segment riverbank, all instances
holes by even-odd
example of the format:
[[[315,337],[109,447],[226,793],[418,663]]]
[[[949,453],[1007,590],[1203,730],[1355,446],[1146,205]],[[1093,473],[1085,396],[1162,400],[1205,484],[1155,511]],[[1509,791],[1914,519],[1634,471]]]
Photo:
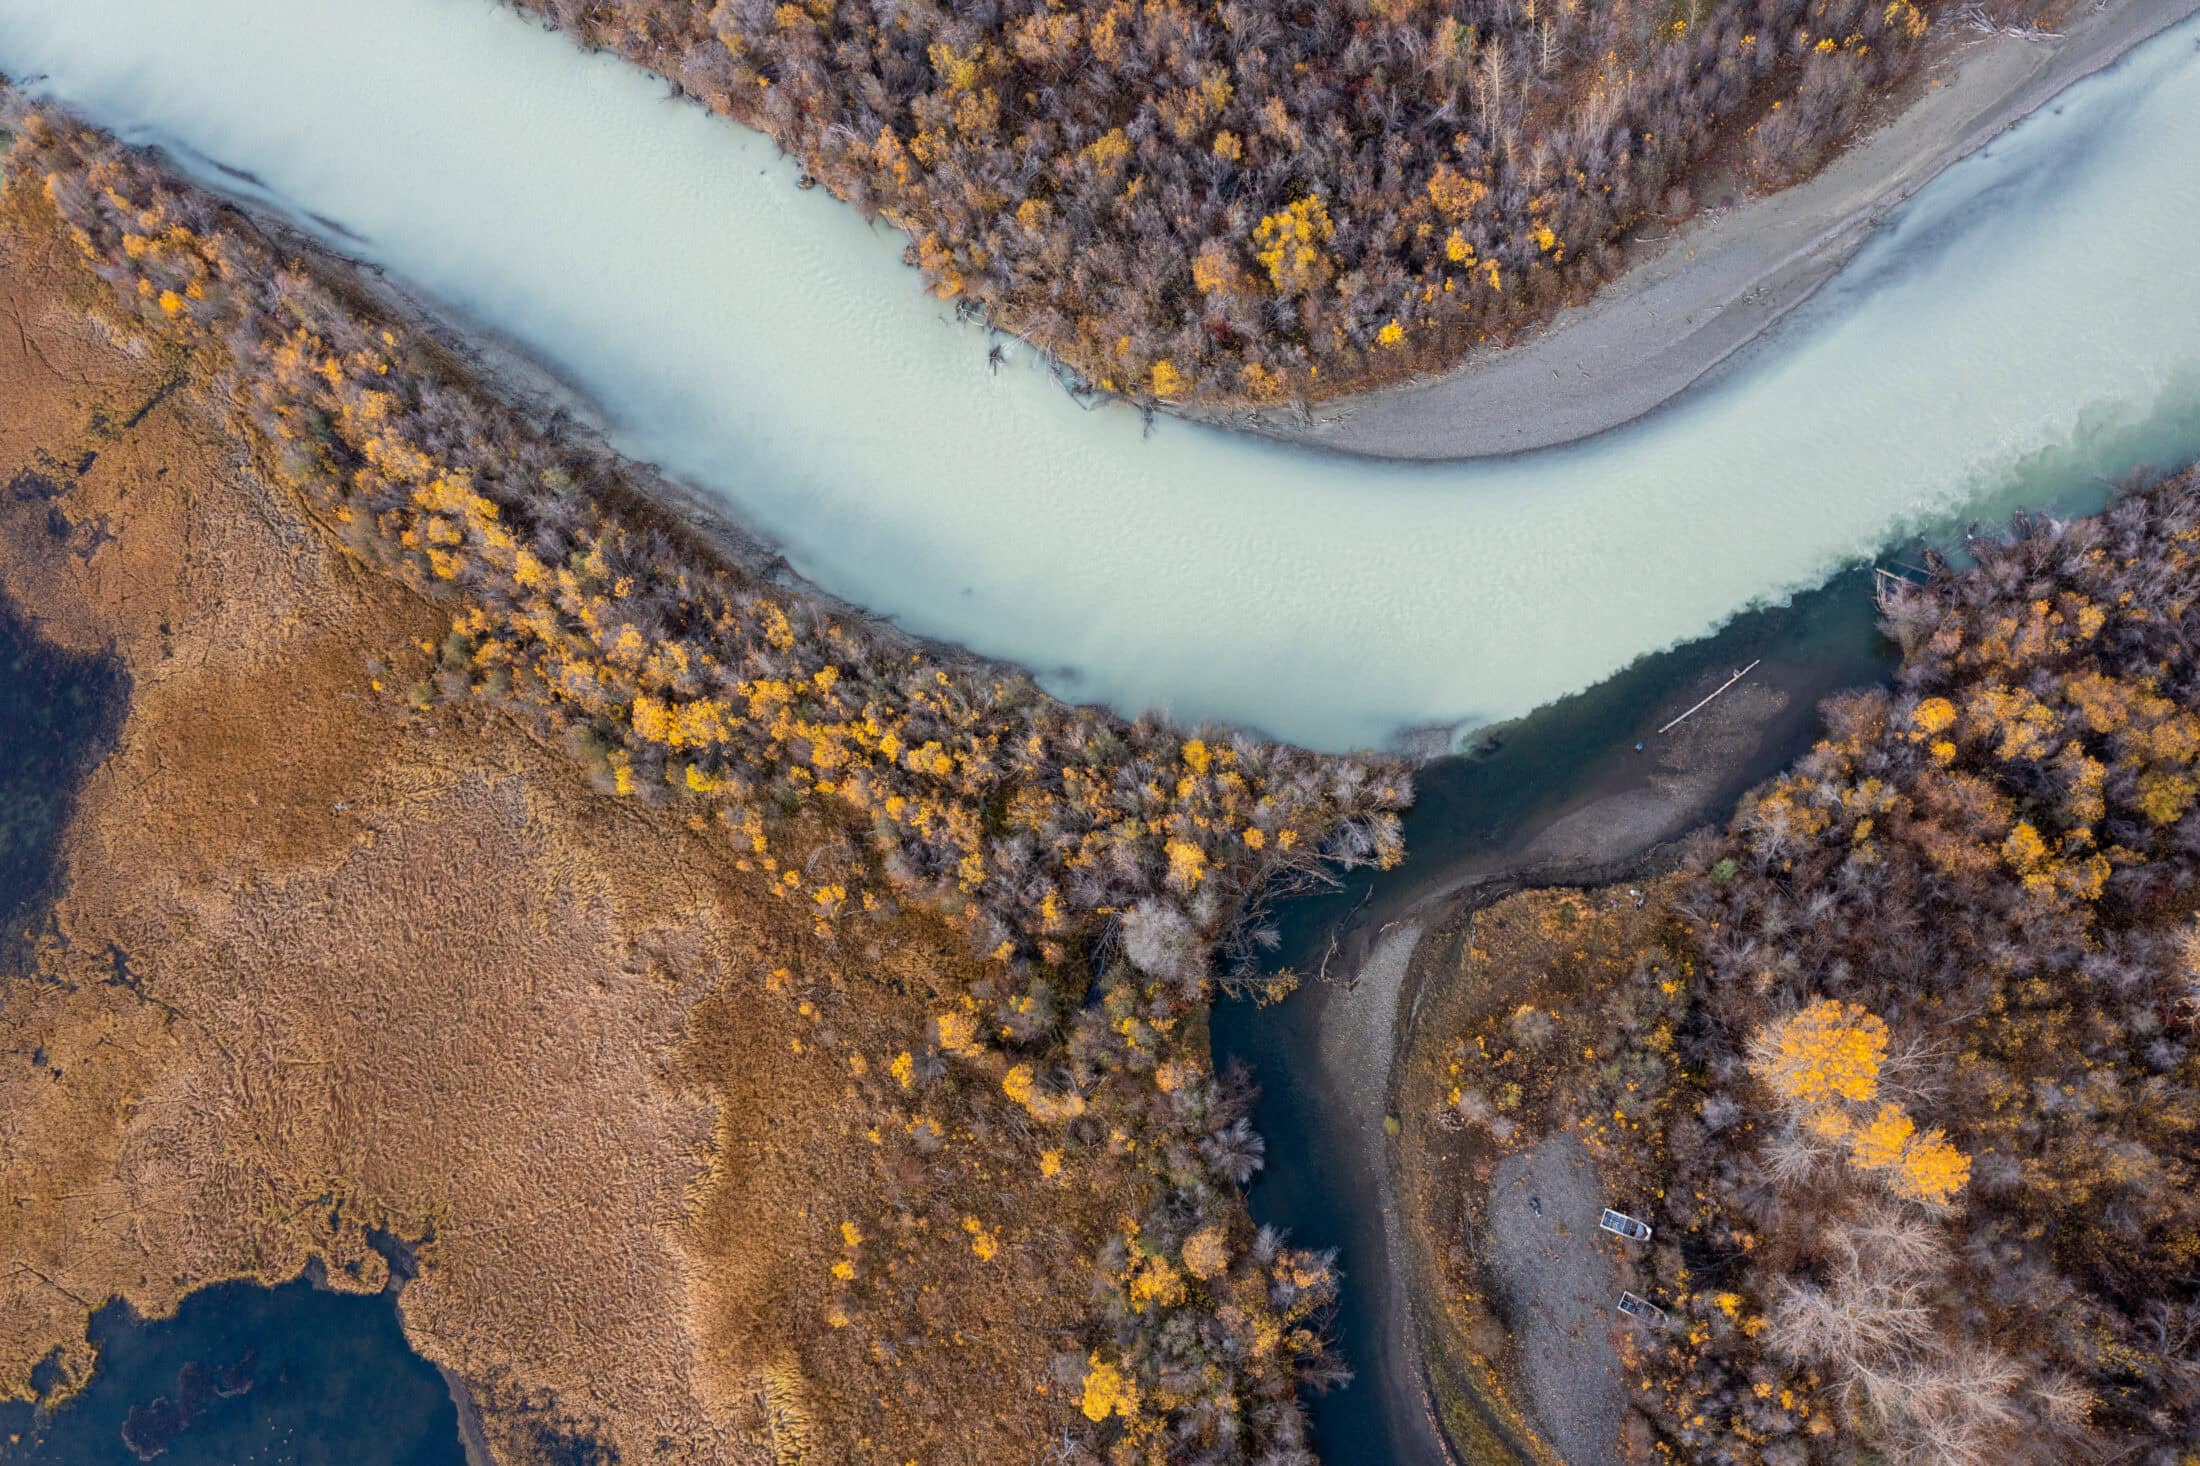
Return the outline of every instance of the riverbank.
[[[1484,1466],[1610,1466],[1584,1443],[1614,1436],[1626,1407],[1616,1354],[1593,1343],[1605,1281],[1591,1231],[1562,1199],[1589,1195],[1597,1184],[1579,1147],[1560,1152],[1545,1146],[1438,1178],[1428,1171],[1430,1108],[1409,1084],[1462,1008],[1488,996],[1465,982],[1482,913],[1542,894],[1653,881],[1671,867],[1688,832],[1720,821],[1739,797],[1817,737],[1817,702],[1851,679],[1801,660],[1762,662],[1733,685],[1716,664],[1672,688],[1644,720],[1658,719],[1637,745],[1620,740],[1559,799],[1496,847],[1428,872],[1396,916],[1343,937],[1342,951],[1367,950],[1350,981],[1381,1020],[1325,1025],[1324,1062],[1341,1075],[1375,1075],[1377,1104],[1359,1117],[1362,1137],[1384,1159],[1378,1170],[1393,1367],[1385,1381],[1394,1418],[1419,1417],[1430,1431],[1428,1460]],[[1462,1243],[1470,1257],[1483,1245],[1491,1278],[1511,1295],[1511,1327],[1497,1332],[1448,1306],[1447,1262]],[[1715,699],[1664,734],[1653,730],[1712,693]]]
[[[815,583],[919,634],[1032,668],[1058,697],[1220,720],[1329,750],[1381,744],[1403,728],[1502,721],[1606,678],[1644,651],[1699,636],[1745,605],[1791,592],[1909,526],[2001,518],[2045,454],[2075,459],[2059,486],[2194,452],[2185,418],[2200,399],[2200,349],[2186,325],[2200,266],[2188,249],[2200,71],[2180,33],[2062,103],[1920,198],[1880,234],[1825,319],[1666,412],[1572,454],[1491,460],[1438,472],[1311,454],[1164,421],[1146,438],[1132,413],[1079,410],[1027,351],[989,368],[987,334],[916,291],[896,243],[814,188],[758,137],[666,97],[647,76],[492,8],[403,0],[376,7],[227,0],[195,13],[184,66],[138,0],[94,0],[61,9],[0,0],[0,61],[225,188],[249,171],[293,222],[378,267],[446,319],[495,327],[584,392],[620,450],[705,493]],[[2039,280],[2097,278],[2105,238],[2148,269],[2119,269],[2111,289],[2046,291]],[[357,55],[331,75],[297,57]]]
[[[1671,864],[1681,835],[1722,818],[1734,799],[1814,734],[1816,698],[1797,696],[1769,679],[1737,684],[1655,746],[1637,754],[1621,743],[1573,796],[1524,826],[1504,846],[1431,875],[1406,910],[1367,936],[1368,954],[1353,972],[1346,1021],[1324,1025],[1324,1063],[1340,1076],[1369,1076],[1345,1091],[1366,1095],[1355,1115],[1364,1141],[1383,1159],[1377,1174],[1388,1264],[1382,1283],[1392,1330],[1391,1411],[1418,1414],[1450,1460],[1481,1466],[1608,1466],[1580,1448],[1602,1421],[1617,1425],[1625,1405],[1615,1356],[1591,1352],[1583,1332],[1589,1281],[1572,1252],[1559,1205],[1525,1207],[1529,1191],[1554,1191],[1562,1178],[1577,1192],[1589,1185],[1579,1157],[1530,1156],[1531,1187],[1505,1166],[1486,1176],[1490,1197],[1464,1215],[1488,1212],[1492,1265],[1522,1296],[1515,1346],[1525,1362],[1507,1392],[1483,1361],[1506,1350],[1447,1310],[1430,1195],[1417,1185],[1423,1109],[1406,1096],[1408,1076],[1446,999],[1468,997],[1457,984],[1478,915],[1523,892],[1649,879]],[[1661,713],[1677,714],[1725,680],[1714,670],[1677,689]]]
[[[1521,453],[1587,438],[1636,420],[1676,397],[1807,300],[1852,257],[1889,213],[1952,165],[1988,144],[2074,83],[2118,61],[2132,49],[2200,10],[2200,0],[2116,0],[2069,19],[2062,31],[2036,37],[1954,28],[1879,124],[1807,181],[1770,196],[1723,198],[1664,237],[1635,238],[1642,261],[1521,346],[1482,353],[1434,379],[1316,405],[1306,412],[1186,414],[1224,427],[1345,454],[1400,460],[1446,460]]]
[[[1216,1017],[1216,1062],[1246,1061],[1263,1087],[1256,1122],[1272,1148],[1296,1159],[1256,1180],[1250,1199],[1256,1221],[1288,1228],[1299,1245],[1340,1247],[1347,1281],[1336,1330],[1359,1382],[1309,1399],[1318,1448],[1333,1466],[1425,1466],[1531,1458],[1533,1432],[1478,1399],[1451,1353],[1423,1354],[1425,1270],[1413,1262],[1387,1117],[1399,1117],[1393,1059],[1407,1047],[1430,988],[1426,933],[1447,932],[1526,884],[1598,885],[1632,877],[1650,856],[1690,828],[1719,820],[1742,791],[1782,768],[1818,734],[1817,703],[1832,692],[1878,680],[1888,663],[1876,635],[1869,573],[1857,570],[1793,602],[1744,615],[1715,637],[1647,658],[1621,675],[1482,739],[1477,753],[1424,767],[1405,831],[1413,854],[1400,870],[1283,904],[1270,915],[1283,937],[1276,961],[1309,979],[1285,1005],[1254,1014],[1248,1004],[1225,1005]],[[1657,730],[1754,661],[1751,674],[1662,738]]]
[[[1425,1384],[1446,1434],[1478,1466],[1499,1464],[1470,1445],[1494,1419],[1517,1444],[1505,1457],[1524,1466],[1615,1466],[1630,1416],[1613,1303],[1621,1286],[1641,1286],[1595,1223],[1601,1207],[1648,1210],[1640,1178],[1612,1175],[1587,1135],[1552,1120],[1537,1096],[1512,1083],[1516,1051],[1554,1053],[1609,1043],[1598,982],[1645,951],[1661,951],[1680,848],[1668,845],[1565,885],[1539,887],[1467,902],[1421,946],[1414,965],[1414,1021],[1399,1047],[1393,1074],[1393,1110],[1400,1117],[1393,1164],[1404,1243],[1400,1269],[1411,1281]]]

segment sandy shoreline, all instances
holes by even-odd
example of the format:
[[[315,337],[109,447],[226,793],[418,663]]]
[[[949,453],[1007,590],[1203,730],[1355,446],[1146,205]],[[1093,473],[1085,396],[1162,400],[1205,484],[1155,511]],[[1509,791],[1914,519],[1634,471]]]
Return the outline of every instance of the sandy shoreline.
[[[1333,1124],[1351,1134],[1353,1153],[1366,1157],[1381,1239],[1374,1254],[1362,1257],[1353,1284],[1379,1295],[1384,1337],[1381,1360],[1355,1360],[1378,1375],[1384,1413],[1409,1447],[1400,1462],[1428,1466],[1460,1462],[1459,1442],[1448,1440],[1422,1341],[1429,1284],[1414,1263],[1395,1169],[1401,1157],[1384,1119],[1397,1111],[1400,1082],[1426,992],[1415,958],[1427,933],[1454,929],[1482,908],[1530,886],[1603,886],[1657,869],[1686,830],[1720,819],[1739,793],[1815,731],[1818,688],[1768,666],[1766,676],[1737,686],[1644,755],[1630,752],[1633,734],[1615,740],[1611,754],[1573,796],[1544,807],[1495,846],[1428,870],[1423,879],[1360,910],[1342,929],[1331,982],[1315,982],[1291,1001],[1315,1007],[1316,1069],[1299,1080],[1318,1088]],[[1712,670],[1670,688],[1644,733],[1724,680],[1725,672]],[[1499,1412],[1481,1410],[1481,1426],[1519,1462],[1534,1460],[1534,1449]]]
[[[1625,424],[1670,401],[1807,299],[1851,258],[1886,215],[1954,163],[1988,143],[2071,85],[2200,10],[2200,0],[2098,0],[2071,17],[2059,34],[2034,38],[1953,30],[1925,66],[1916,100],[1801,185],[1727,208],[1708,208],[1586,305],[1563,312],[1547,329],[1522,346],[1478,355],[1442,377],[1317,405],[1308,413],[1214,413],[1207,421],[1301,445],[1361,456],[1411,460],[1446,460],[1518,453],[1580,440]]]

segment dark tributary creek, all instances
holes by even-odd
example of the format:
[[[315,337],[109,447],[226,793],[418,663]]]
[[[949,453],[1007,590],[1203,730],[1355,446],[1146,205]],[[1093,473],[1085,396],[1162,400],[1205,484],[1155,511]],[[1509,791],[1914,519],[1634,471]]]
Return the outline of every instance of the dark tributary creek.
[[[1310,978],[1282,1005],[1260,1010],[1244,999],[1219,1006],[1212,1026],[1215,1061],[1249,1065],[1262,1088],[1256,1118],[1270,1161],[1249,1190],[1254,1220],[1288,1229],[1296,1245],[1338,1249],[1345,1284],[1334,1339],[1358,1377],[1351,1385],[1309,1398],[1318,1452],[1330,1466],[1421,1466],[1446,1460],[1425,1410],[1401,1279],[1392,1275],[1386,1234],[1382,1108],[1390,1053],[1356,1053],[1334,1041],[1353,1001],[1398,1002],[1396,986],[1375,993],[1347,985],[1381,928],[1461,884],[1516,874],[1529,881],[1589,880],[1617,875],[1645,846],[1689,826],[1723,819],[1741,793],[1791,762],[1818,734],[1817,702],[1834,692],[1884,681],[1895,659],[1877,630],[1870,572],[1859,568],[1784,606],[1747,613],[1715,636],[1643,659],[1622,674],[1485,738],[1480,751],[1431,763],[1417,777],[1418,800],[1406,819],[1408,860],[1393,872],[1362,872],[1337,889],[1286,900],[1269,915],[1283,938],[1271,961]],[[1729,697],[1752,685],[1785,693],[1784,704],[1758,720],[1752,747],[1732,748],[1693,797],[1676,802],[1660,825],[1615,826],[1599,856],[1522,870],[1536,837],[1571,814],[1621,805],[1660,779],[1658,727],[1752,660],[1759,663]],[[1329,980],[1311,980],[1328,960]]]

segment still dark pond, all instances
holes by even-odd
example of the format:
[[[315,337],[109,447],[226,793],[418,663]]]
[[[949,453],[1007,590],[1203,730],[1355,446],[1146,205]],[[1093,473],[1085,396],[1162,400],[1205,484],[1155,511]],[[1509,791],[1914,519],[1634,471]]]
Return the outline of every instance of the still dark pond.
[[[248,1283],[221,1284],[189,1295],[171,1319],[143,1322],[120,1303],[98,1310],[89,1333],[100,1349],[96,1372],[80,1394],[50,1413],[22,1403],[0,1404],[0,1461],[75,1466],[157,1460],[168,1466],[463,1466],[456,1409],[438,1371],[411,1351],[400,1329],[393,1295],[340,1295],[302,1280],[272,1289]]]
[[[127,701],[127,680],[117,665],[104,658],[72,656],[40,640],[17,610],[0,597],[0,975],[17,968],[57,876],[55,848],[78,776],[96,759]]]

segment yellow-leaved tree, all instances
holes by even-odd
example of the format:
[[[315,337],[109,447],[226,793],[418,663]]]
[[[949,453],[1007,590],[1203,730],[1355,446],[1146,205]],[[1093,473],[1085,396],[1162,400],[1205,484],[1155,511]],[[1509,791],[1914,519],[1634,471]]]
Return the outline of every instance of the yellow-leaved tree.
[[[1970,1159],[1937,1128],[1920,1134],[1914,1119],[1901,1104],[1878,1100],[1881,1074],[1888,1055],[1889,1031],[1884,1020],[1857,1004],[1822,998],[1759,1030],[1750,1043],[1749,1067],[1795,1121],[1821,1140],[1841,1143],[1851,1167],[1878,1176],[1898,1196],[1938,1207],[1952,1203],[1968,1182]]]

